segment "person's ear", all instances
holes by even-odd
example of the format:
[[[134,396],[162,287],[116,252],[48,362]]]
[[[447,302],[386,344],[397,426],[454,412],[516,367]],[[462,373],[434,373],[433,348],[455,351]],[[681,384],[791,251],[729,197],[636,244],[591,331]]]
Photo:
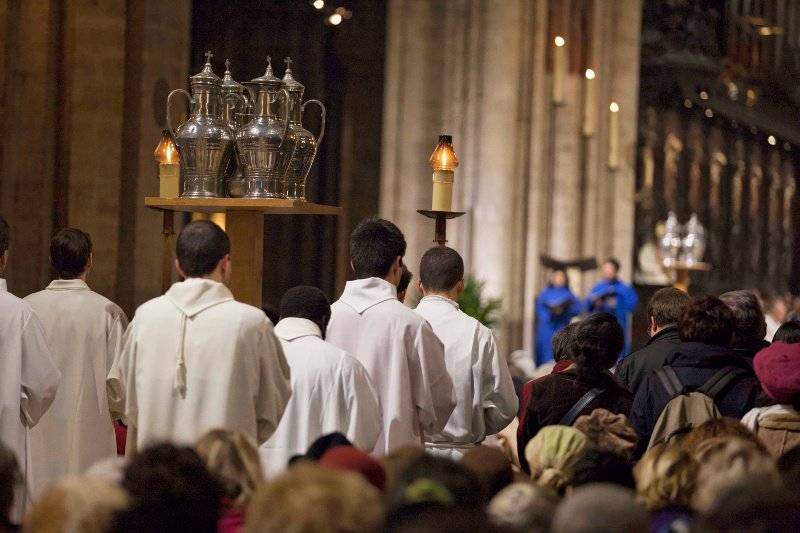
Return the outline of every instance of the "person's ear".
[[[463,292],[465,288],[465,281],[463,278],[458,282],[457,287],[457,293],[459,294]]]
[[[92,269],[93,263],[93,253],[90,253],[88,258],[86,266],[84,270],[87,272]]]
[[[177,258],[176,260],[175,258],[175,266],[180,276],[185,279],[188,277],[183,270],[180,265]]]
[[[8,262],[9,252],[7,248],[3,253],[4,254],[0,254],[0,271],[1,273],[3,268],[4,269]]]
[[[654,317],[650,316],[649,318],[650,322],[649,327],[651,334],[651,335],[656,331],[657,327],[656,321]]]
[[[423,284],[421,280],[418,280],[418,289],[421,295],[422,293],[423,297],[425,294],[425,290]]]
[[[351,259],[350,264],[351,269],[355,274],[356,270],[354,266],[353,262]]]

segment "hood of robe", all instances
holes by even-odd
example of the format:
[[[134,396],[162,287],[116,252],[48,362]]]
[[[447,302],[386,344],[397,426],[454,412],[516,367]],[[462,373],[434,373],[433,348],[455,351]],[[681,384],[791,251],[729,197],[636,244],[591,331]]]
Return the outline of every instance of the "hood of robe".
[[[192,318],[201,312],[215,305],[228,301],[234,300],[232,293],[224,284],[212,280],[197,278],[190,278],[184,281],[173,284],[164,296],[181,311],[179,341],[174,382],[174,389],[178,391],[182,398],[186,396],[186,370],[184,352],[184,341],[186,325],[186,320]]]
[[[274,329],[275,334],[281,339],[287,341],[291,341],[301,337],[314,336],[322,339],[321,331],[318,326],[312,321],[304,318],[294,317],[288,317],[280,320]]]
[[[397,299],[397,287],[382,278],[372,277],[347,282],[344,291],[339,300],[350,307],[359,314],[363,314],[368,309],[387,300]]]

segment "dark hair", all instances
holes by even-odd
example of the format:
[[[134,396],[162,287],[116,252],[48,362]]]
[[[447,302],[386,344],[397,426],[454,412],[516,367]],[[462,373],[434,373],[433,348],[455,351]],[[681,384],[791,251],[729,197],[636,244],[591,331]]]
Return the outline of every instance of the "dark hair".
[[[199,220],[190,223],[183,228],[178,237],[176,247],[176,257],[181,268],[188,277],[201,277],[209,274],[214,271],[218,264],[230,251],[230,242],[226,233],[216,224],[207,220]]]
[[[694,300],[681,316],[679,323],[679,333],[681,341],[691,341],[726,347],[730,347],[733,334],[735,330],[735,320],[734,315],[730,308],[718,298],[709,295]]]
[[[451,248],[445,247],[433,247],[425,252],[420,262],[420,280],[426,291],[432,291],[436,292],[447,291],[451,289],[463,279],[464,273],[464,265],[463,260],[459,254]]]
[[[781,325],[777,330],[772,341],[781,341],[787,344],[791,344],[800,343],[800,321],[792,320]]]
[[[608,263],[612,264],[617,272],[620,270],[620,263],[616,258],[612,257],[609,257],[605,259],[603,263]]]
[[[552,282],[552,278],[557,272],[561,272],[564,276],[565,280],[565,284],[564,287],[569,288],[570,283],[569,278],[567,271],[563,268],[554,268],[550,275],[550,278],[548,282],[548,287],[554,287]]]
[[[732,311],[735,322],[736,343],[744,343],[763,339],[766,334],[766,323],[764,314],[757,298],[752,292],[744,290],[737,290],[735,291],[730,291],[720,295],[719,299],[727,305]]]
[[[688,308],[691,303],[691,299],[687,293],[681,290],[670,287],[666,287],[655,292],[649,301],[647,311],[647,317],[654,317],[656,327],[661,328],[672,325],[676,325],[684,311]]]
[[[201,458],[192,448],[165,443],[152,446],[135,455],[125,470],[122,485],[134,498],[132,508],[117,515],[112,532],[165,532],[186,531],[216,533],[219,514],[219,506],[223,493],[221,484],[210,474]]]
[[[0,527],[8,518],[8,514],[14,502],[15,489],[24,482],[14,451],[0,441]]]
[[[797,493],[782,487],[775,487],[767,477],[757,475],[731,487],[721,493],[716,504],[705,513],[699,515],[690,530],[705,533],[789,533],[796,532],[800,517],[800,498]]]
[[[581,372],[595,374],[599,373],[603,370],[611,368],[616,363],[617,359],[624,347],[624,332],[616,317],[609,313],[604,312],[591,315],[579,323],[573,343],[573,349],[572,360]]]
[[[404,257],[406,250],[406,241],[401,231],[391,222],[383,219],[369,218],[360,222],[350,235],[350,253],[352,264],[356,274],[359,279],[374,277],[382,278],[386,276],[397,257]]]
[[[50,245],[50,261],[53,268],[61,279],[69,280],[79,277],[87,267],[93,247],[89,234],[77,228],[66,228],[58,232],[52,239]]]
[[[574,342],[580,323],[581,322],[573,322],[553,334],[551,344],[555,362],[571,359],[574,348]]]
[[[398,475],[392,488],[387,496],[387,510],[395,509],[413,502],[409,499],[409,489],[419,480],[424,480],[426,485],[434,484],[438,487],[443,488],[452,500],[451,504],[482,507],[487,503],[487,496],[478,478],[465,466],[445,458],[432,456],[426,454],[410,462],[404,470]]]
[[[408,269],[406,265],[403,265],[403,269],[400,281],[397,287],[397,292],[399,293],[407,290],[413,277],[413,273]]]
[[[484,509],[475,506],[455,505],[449,505],[431,502],[423,502],[400,507],[387,513],[384,524],[380,531],[384,533],[415,533],[426,532],[449,533],[489,533],[499,531],[492,527]]]
[[[617,454],[609,451],[602,451],[595,448],[588,448],[573,468],[572,488],[592,483],[609,483],[632,489],[636,488],[631,462]]]
[[[330,317],[331,313],[330,303],[325,295],[319,288],[311,286],[297,286],[289,289],[283,296],[280,306],[280,316],[282,319],[291,317],[304,318],[319,323]]]
[[[0,215],[0,256],[8,249],[10,240],[10,229],[9,225],[4,218]]]

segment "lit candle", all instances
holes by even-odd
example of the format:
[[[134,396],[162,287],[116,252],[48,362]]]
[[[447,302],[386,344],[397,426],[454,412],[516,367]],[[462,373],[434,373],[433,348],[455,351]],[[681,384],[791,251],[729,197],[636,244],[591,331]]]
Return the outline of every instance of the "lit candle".
[[[619,107],[616,102],[612,102],[609,107],[610,112],[609,119],[609,141],[608,164],[609,168],[613,169],[617,169],[619,165]]]
[[[559,105],[563,103],[564,99],[564,81],[566,73],[566,66],[567,60],[566,56],[565,39],[560,36],[556,36],[554,40],[555,45],[553,57],[552,100],[554,104]]]
[[[452,137],[448,135],[440,135],[438,144],[429,160],[433,170],[432,182],[433,180],[432,211],[441,211],[450,212],[452,204],[452,196],[454,176],[454,170],[459,164],[455,153],[452,146]]]
[[[161,140],[156,149],[154,155],[156,160],[159,164],[159,175],[160,191],[159,196],[163,198],[178,198],[180,195],[180,172],[178,155],[176,147],[172,139],[166,130],[164,130]]]
[[[595,72],[591,69],[587,69],[585,72],[584,91],[583,123],[582,130],[583,135],[588,136],[592,136],[595,132],[594,116],[595,110]]]

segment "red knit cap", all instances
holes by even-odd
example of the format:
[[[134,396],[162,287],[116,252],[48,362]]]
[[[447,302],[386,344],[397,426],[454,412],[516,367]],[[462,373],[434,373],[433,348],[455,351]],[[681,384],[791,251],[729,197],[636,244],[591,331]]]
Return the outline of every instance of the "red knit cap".
[[[800,394],[800,344],[787,344],[780,341],[776,341],[756,354],[754,361],[754,369],[765,393],[777,402],[782,403],[792,403]]]
[[[383,492],[385,488],[386,480],[386,474],[381,464],[367,453],[354,447],[345,446],[341,446],[332,449],[324,454],[320,461],[320,464],[331,469],[353,471],[361,474],[368,481],[379,490]]]

